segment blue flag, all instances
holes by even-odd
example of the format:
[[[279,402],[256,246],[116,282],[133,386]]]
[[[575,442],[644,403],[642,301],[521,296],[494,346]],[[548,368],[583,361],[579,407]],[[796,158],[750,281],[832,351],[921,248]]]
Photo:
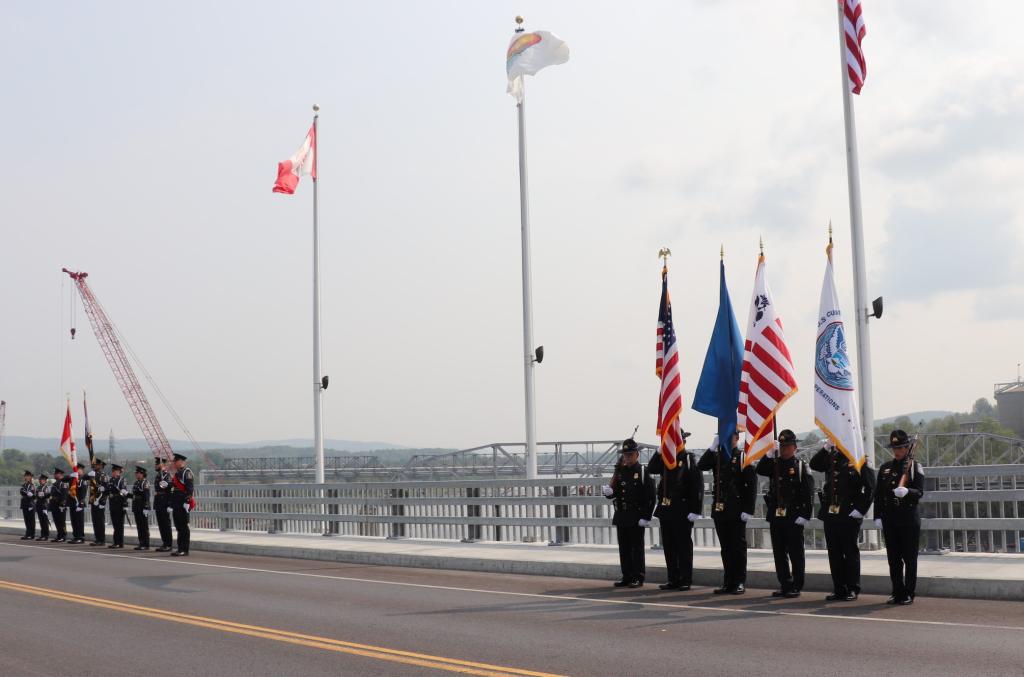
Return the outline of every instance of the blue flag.
[[[723,260],[720,270],[720,306],[701,374],[693,400],[692,409],[717,418],[720,447],[725,453],[727,459],[731,457],[731,437],[737,428],[737,413],[744,349],[743,340],[731,304],[726,283]]]

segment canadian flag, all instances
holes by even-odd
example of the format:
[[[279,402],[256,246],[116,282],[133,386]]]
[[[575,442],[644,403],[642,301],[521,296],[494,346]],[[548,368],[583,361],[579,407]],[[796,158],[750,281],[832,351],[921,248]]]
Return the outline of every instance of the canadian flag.
[[[313,180],[317,179],[316,162],[316,128],[315,124],[310,129],[300,149],[286,161],[278,163],[278,176],[273,188],[274,193],[294,194],[301,176],[312,176]]]
[[[71,495],[77,498],[77,459],[76,446],[73,438],[72,427],[72,422],[70,410],[70,403],[68,402],[65,420],[61,438],[60,449],[61,453],[70,465],[71,475],[71,482],[70,489]]]

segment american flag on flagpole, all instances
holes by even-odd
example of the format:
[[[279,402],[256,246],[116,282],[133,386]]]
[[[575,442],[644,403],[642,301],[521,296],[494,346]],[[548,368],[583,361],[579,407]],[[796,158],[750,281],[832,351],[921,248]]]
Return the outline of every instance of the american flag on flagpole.
[[[756,462],[774,447],[774,420],[779,409],[797,390],[794,366],[787,346],[781,321],[777,315],[765,272],[765,260],[763,254],[759,258],[746,334],[737,419],[737,428],[746,432],[747,445],[744,466]]]
[[[866,34],[862,6],[860,0],[838,0],[843,7],[846,50],[846,59],[849,78],[850,91],[855,94],[859,94],[866,78],[866,63],[861,44]]]
[[[675,469],[677,453],[682,444],[681,428],[679,418],[682,406],[681,383],[678,349],[672,318],[671,304],[667,287],[667,266],[663,266],[662,275],[662,288],[657,329],[656,358],[656,373],[661,381],[659,401],[657,431],[661,439],[660,449],[664,465],[669,469]]]

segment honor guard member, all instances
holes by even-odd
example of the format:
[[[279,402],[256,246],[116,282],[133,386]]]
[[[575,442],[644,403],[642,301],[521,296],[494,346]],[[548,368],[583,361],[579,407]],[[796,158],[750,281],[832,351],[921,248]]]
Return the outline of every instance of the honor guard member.
[[[94,546],[105,545],[105,510],[107,498],[106,493],[109,478],[103,469],[106,465],[104,461],[94,457],[91,463],[91,469],[87,475],[89,482],[89,501],[94,537],[94,541],[89,545]]]
[[[66,509],[70,483],[65,477],[62,469],[55,467],[53,470],[54,482],[50,490],[48,508],[54,524],[55,536],[51,542],[66,542]]]
[[[85,542],[85,509],[87,502],[87,488],[85,482],[85,466],[79,462],[74,469],[73,478],[77,479],[74,497],[69,492],[68,503],[72,533],[72,539],[69,544],[81,544]]]
[[[896,429],[891,433],[889,447],[893,451],[894,459],[882,465],[879,469],[874,505],[875,522],[882,530],[885,542],[892,585],[892,594],[886,603],[906,605],[913,603],[915,596],[921,520],[917,506],[924,493],[924,475],[921,467],[910,452],[913,444],[905,431]]]
[[[724,572],[722,586],[713,590],[713,594],[744,594],[747,562],[746,523],[755,511],[757,487],[756,469],[753,465],[743,467],[744,453],[738,449],[738,433],[732,433],[730,441],[731,453],[727,452],[716,436],[711,447],[702,456],[698,464],[700,470],[713,472],[713,493],[712,516],[719,541]]]
[[[649,524],[655,504],[655,489],[653,480],[639,462],[639,449],[634,439],[630,438],[622,442],[620,459],[616,466],[609,484],[602,487],[603,496],[614,501],[613,523],[616,528],[622,579],[614,583],[615,587],[639,588],[643,585],[645,577],[645,529]]]
[[[682,444],[677,451],[676,467],[667,470],[661,452],[653,455],[647,466],[648,475],[657,475],[661,477],[656,494],[655,516],[659,519],[662,544],[666,562],[668,581],[658,587],[663,590],[690,590],[692,581],[693,553],[692,531],[694,522],[701,518],[704,489],[702,472],[698,469],[696,455],[685,450],[686,440],[692,433],[681,431]]]
[[[135,482],[131,490],[132,510],[135,519],[138,538],[138,545],[133,549],[138,551],[149,550],[149,529],[148,518],[151,510],[150,501],[150,484],[146,478],[147,474],[147,469],[141,466],[135,466]]]
[[[824,485],[818,493],[820,502],[819,517],[823,522],[830,569],[833,582],[833,593],[825,597],[829,601],[851,601],[856,599],[860,592],[860,553],[857,541],[864,516],[870,508],[875,486],[875,471],[865,462],[859,471],[839,450],[832,446],[818,451],[810,461],[811,470],[824,473]]]
[[[41,473],[38,479],[38,485],[36,489],[35,504],[40,534],[35,540],[38,541],[49,541],[49,522],[47,511],[49,500],[49,493],[48,476]]]
[[[787,429],[778,434],[779,458],[767,456],[761,458],[756,467],[757,474],[769,478],[769,488],[765,495],[766,517],[769,522],[773,554],[780,587],[771,596],[793,598],[798,597],[804,585],[805,575],[805,561],[804,528],[813,512],[814,478],[806,462],[795,457],[798,441],[793,431]]]
[[[172,478],[166,467],[170,464],[157,457],[155,461],[155,482],[153,504],[158,528],[162,544],[155,552],[168,552],[172,550],[173,537],[171,524],[172,510],[170,506],[170,497]]]
[[[124,545],[125,504],[130,493],[123,475],[123,466],[113,464],[110,477],[108,481],[106,494],[108,498],[110,509],[110,515],[113,533],[113,541],[108,549],[123,549]]]
[[[171,485],[170,503],[174,525],[177,532],[178,545],[176,550],[171,553],[172,556],[187,556],[189,553],[190,537],[189,516],[190,512],[195,506],[194,495],[194,480],[192,470],[186,466],[187,457],[177,453],[173,456],[175,469]]]
[[[34,475],[31,471],[25,470],[23,477],[23,483],[20,488],[20,509],[22,510],[25,527],[25,533],[20,540],[35,540],[36,515],[35,508],[35,490]]]

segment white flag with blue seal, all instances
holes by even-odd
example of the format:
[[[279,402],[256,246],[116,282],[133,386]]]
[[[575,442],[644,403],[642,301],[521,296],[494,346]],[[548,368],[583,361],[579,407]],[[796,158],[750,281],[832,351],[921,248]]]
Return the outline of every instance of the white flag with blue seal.
[[[827,248],[828,260],[821,294],[815,348],[815,377],[814,400],[815,422],[833,445],[859,470],[866,460],[860,417],[855,394],[853,372],[849,356],[844,325],[836,291],[832,261],[832,243]]]

